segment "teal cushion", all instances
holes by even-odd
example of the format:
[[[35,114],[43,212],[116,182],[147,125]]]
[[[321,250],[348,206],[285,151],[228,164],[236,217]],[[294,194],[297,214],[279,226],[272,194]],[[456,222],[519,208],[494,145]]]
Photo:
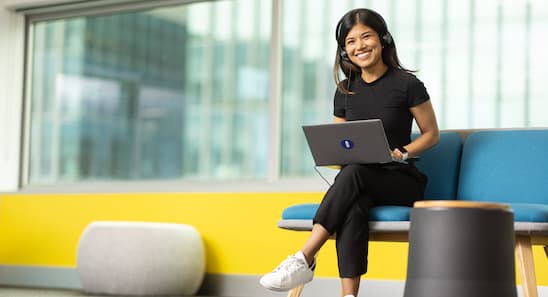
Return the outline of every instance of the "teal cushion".
[[[287,220],[291,219],[295,220],[299,219],[306,220],[312,220],[319,206],[319,204],[300,204],[292,206],[291,206],[285,209],[284,210],[282,214],[282,219]]]
[[[378,206],[371,209],[370,214],[370,221],[409,221],[410,217],[410,212],[411,208],[403,206]]]
[[[469,135],[464,144],[461,162],[458,193],[458,200],[483,201],[493,201],[505,203],[531,203],[548,205],[548,158],[545,157],[548,146],[548,130],[514,130],[480,131]]]
[[[514,220],[518,222],[548,222],[548,205],[521,203],[508,203],[514,213]],[[373,208],[371,211],[370,221],[409,221],[411,207],[397,206],[379,206]],[[282,219],[295,219],[312,220],[320,204],[299,204],[286,208],[283,212]]]
[[[509,205],[512,209],[514,213],[514,221],[519,222],[531,222],[548,223],[548,205],[537,204],[517,203],[509,203]]]
[[[420,160],[416,164],[417,168],[422,172],[428,176],[428,181],[425,193],[424,199],[429,200],[447,200],[456,198],[458,177],[459,173],[461,151],[462,149],[462,141],[459,134],[455,132],[440,132],[440,140],[437,145],[422,154]],[[415,133],[413,139],[419,136]]]
[[[373,208],[370,213],[370,221],[408,221],[409,219],[410,208],[401,206],[379,206]],[[312,220],[320,204],[300,204],[298,205],[290,206],[283,211],[282,215],[282,219],[287,220],[293,219],[294,220]]]

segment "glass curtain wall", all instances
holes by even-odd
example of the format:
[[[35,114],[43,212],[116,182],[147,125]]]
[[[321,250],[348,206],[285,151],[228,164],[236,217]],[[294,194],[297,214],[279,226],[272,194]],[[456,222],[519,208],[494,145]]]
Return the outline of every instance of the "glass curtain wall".
[[[29,97],[30,113],[28,171],[29,184],[49,184],[98,180],[199,179],[211,181],[228,180],[267,180],[269,160],[273,158],[280,161],[280,172],[274,178],[297,178],[315,175],[313,163],[301,129],[302,124],[324,123],[332,120],[334,85],[332,72],[336,45],[334,29],[338,20],[348,10],[358,7],[372,8],[384,16],[393,35],[401,61],[426,84],[442,129],[529,127],[548,126],[547,60],[548,2],[540,0],[507,1],[503,0],[466,1],[432,0],[221,0],[129,12],[41,21],[31,24]],[[281,98],[268,98],[270,82],[269,71],[271,45],[281,49]],[[281,106],[279,143],[267,143],[274,131],[270,129],[268,105],[273,102]],[[282,1],[281,20],[272,22],[271,15],[274,1]],[[272,44],[270,33],[273,26],[279,26],[282,44]],[[281,156],[271,156],[270,147],[280,145]]]
[[[141,11],[36,22],[29,28],[32,32],[30,99],[29,184],[43,184],[97,180],[192,179],[260,179],[265,177],[267,160],[268,69],[270,29],[270,0],[237,0],[208,2]]]

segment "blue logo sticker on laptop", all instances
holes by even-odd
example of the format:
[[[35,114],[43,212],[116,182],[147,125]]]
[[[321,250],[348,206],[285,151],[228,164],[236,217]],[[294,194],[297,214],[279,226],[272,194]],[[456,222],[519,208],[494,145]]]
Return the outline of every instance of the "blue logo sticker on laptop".
[[[352,141],[348,139],[344,139],[341,141],[341,145],[343,148],[348,150],[353,148],[354,144],[353,141]]]

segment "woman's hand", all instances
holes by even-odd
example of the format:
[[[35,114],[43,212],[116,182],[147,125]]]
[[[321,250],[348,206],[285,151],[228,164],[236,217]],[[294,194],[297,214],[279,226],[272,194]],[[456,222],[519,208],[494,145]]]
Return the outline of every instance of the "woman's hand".
[[[394,158],[396,160],[400,160],[404,161],[408,158],[406,157],[405,157],[403,152],[402,152],[397,148],[396,148],[391,152],[392,158]]]

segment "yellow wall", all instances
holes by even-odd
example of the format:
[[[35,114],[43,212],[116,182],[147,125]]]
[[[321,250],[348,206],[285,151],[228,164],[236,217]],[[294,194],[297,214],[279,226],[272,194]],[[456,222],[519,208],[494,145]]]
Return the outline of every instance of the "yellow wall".
[[[184,223],[195,226],[201,234],[205,243],[207,260],[207,272],[215,274],[262,274],[269,271],[288,255],[295,252],[306,239],[308,232],[294,232],[277,229],[276,223],[285,207],[293,204],[320,201],[322,193],[191,193],[168,194],[0,194],[0,265],[18,265],[76,267],[76,248],[80,234],[88,223],[97,220],[131,220]],[[367,278],[405,280],[407,254],[407,243],[371,243]],[[321,251],[318,260],[317,276],[337,277],[337,269],[334,242],[330,241]],[[538,285],[548,285],[548,260],[540,247],[534,247]]]

